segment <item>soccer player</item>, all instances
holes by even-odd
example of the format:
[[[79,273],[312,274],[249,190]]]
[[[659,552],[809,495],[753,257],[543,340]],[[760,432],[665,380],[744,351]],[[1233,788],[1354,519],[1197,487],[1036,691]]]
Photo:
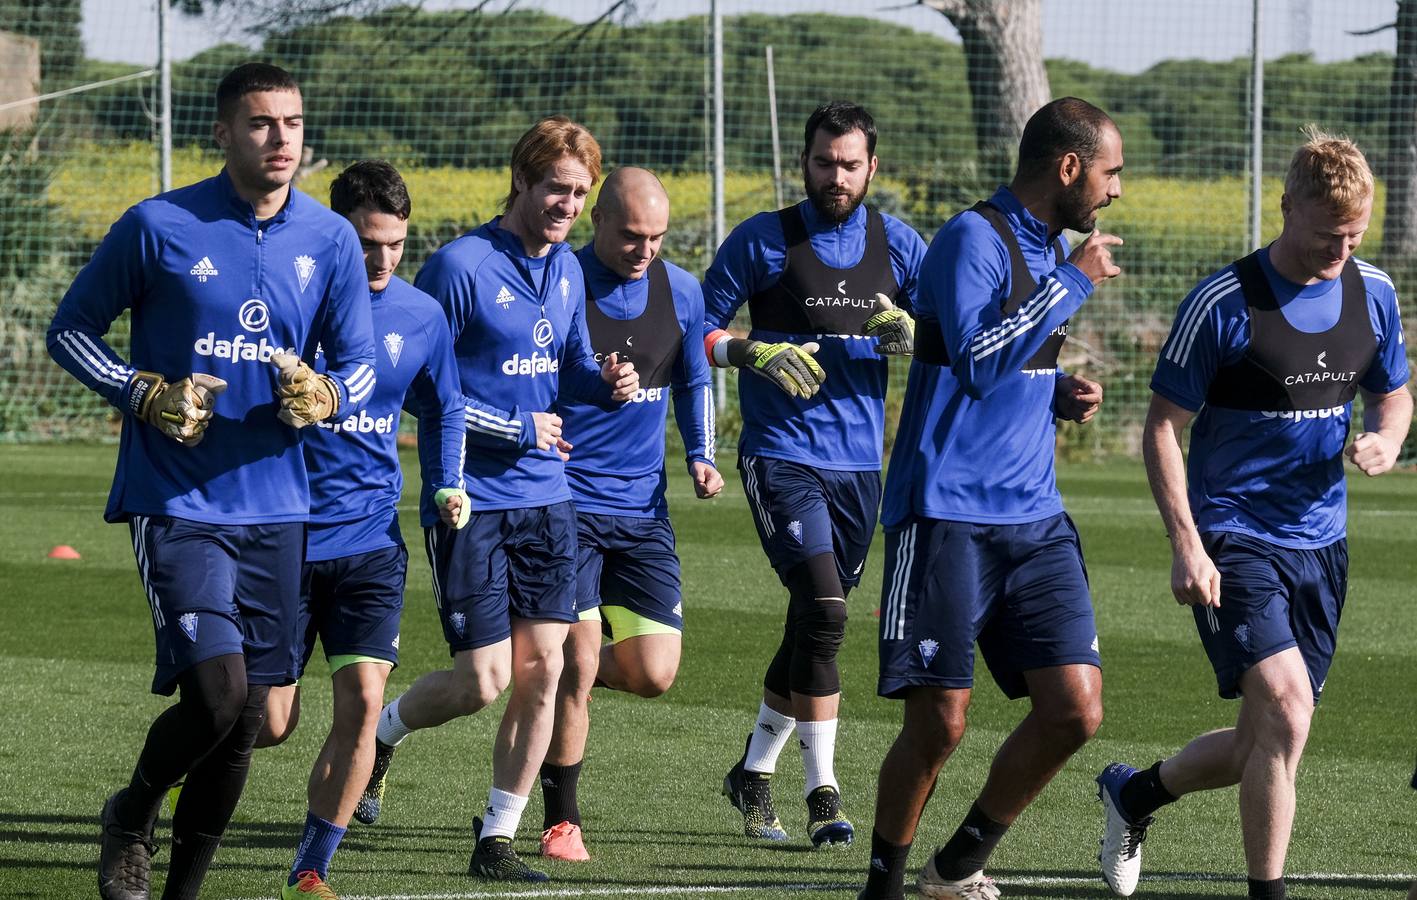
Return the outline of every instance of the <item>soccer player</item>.
[[[129,783],[103,806],[99,876],[100,896],[113,900],[148,898],[154,821],[169,788],[186,777],[172,823],[172,849],[163,898],[195,898],[243,788],[269,687],[289,683],[310,496],[299,427],[359,415],[376,386],[368,291],[357,237],[349,223],[290,186],[302,154],[302,94],[288,71],[251,62],[230,71],[217,88],[214,135],[226,158],[219,175],[135,205],[115,224],[60,303],[47,338],[54,359],[125,414],[107,521],[127,521],[157,637],[153,692],[180,698],[153,721]],[[123,309],[132,310],[132,362],[121,359],[102,338]],[[322,346],[326,369],[318,374],[299,359],[313,360]]]
[[[869,873],[862,900],[899,900],[910,846],[939,772],[963,736],[972,689],[976,639],[995,682],[1009,698],[1029,697],[1030,711],[997,751],[986,784],[953,836],[929,860],[918,878],[923,897],[991,900],[999,891],[981,870],[1010,825],[1097,728],[1101,718],[1101,678],[1094,618],[1078,536],[1061,503],[1054,476],[1055,417],[1088,421],[1102,400],[1101,385],[1057,368],[1069,320],[1100,283],[1119,273],[1108,248],[1121,240],[1094,230],[1098,211],[1121,195],[1122,136],[1104,111],[1072,97],[1044,105],[1024,126],[1015,178],[991,197],[954,216],[934,237],[921,270],[915,352],[887,480],[883,510],[887,553],[880,624],[880,696],[903,700],[903,728],[881,764]],[[1068,255],[1061,231],[1095,232]]]
[[[1285,896],[1283,872],[1295,807],[1296,772],[1333,655],[1347,582],[1345,457],[1368,477],[1391,470],[1407,432],[1413,408],[1396,297],[1390,276],[1353,256],[1369,225],[1375,182],[1363,154],[1353,142],[1311,129],[1290,163],[1281,200],[1283,227],[1277,240],[1204,279],[1182,303],[1151,382],[1153,393],[1142,440],[1149,481],[1173,548],[1171,588],[1178,603],[1190,606],[1222,698],[1241,699],[1235,726],[1200,735],[1175,755],[1141,772],[1117,762],[1097,776],[1105,820],[1100,859],[1105,880],[1116,894],[1129,895],[1138,884],[1142,842],[1155,811],[1185,794],[1239,784],[1239,805],[1251,899],[1276,900]],[[1362,428],[1349,442],[1350,400],[1360,392],[1364,401]],[[1181,436],[1193,419],[1188,464],[1183,463]]]
[[[493,752],[492,785],[484,816],[474,819],[475,846],[468,874],[489,879],[546,881],[547,875],[524,864],[511,844],[551,738],[563,645],[574,620],[577,531],[563,462],[572,446],[558,435],[551,449],[538,448],[534,417],[552,408],[559,392],[608,408],[633,397],[639,385],[634,366],[613,354],[597,365],[585,329],[584,276],[566,237],[600,175],[601,151],[588,130],[560,116],[541,120],[521,137],[511,155],[511,189],[502,215],[439,249],[425,264],[414,283],[440,301],[451,327],[463,393],[473,401],[516,401],[510,419],[493,418],[469,406],[467,423],[474,440],[465,462],[465,486],[472,499],[469,525],[457,531],[438,521],[429,484],[423,491],[423,522],[441,621],[453,659],[452,669],[426,674],[382,711],[377,732],[378,754],[368,793],[379,797],[392,750],[409,732],[473,713],[492,702],[511,683],[512,689]]]
[[[579,523],[576,601],[580,620],[571,626],[557,699],[555,729],[540,774],[545,809],[542,856],[587,861],[576,794],[589,725],[588,696],[594,683],[649,698],[665,693],[673,683],[679,665],[683,624],[679,564],[666,501],[665,426],[671,399],[697,498],[717,496],[724,482],[714,463],[714,415],[709,366],[703,352],[703,299],[698,280],[658,256],[669,225],[669,198],[659,180],[648,170],[624,166],[608,175],[591,212],[595,238],[577,254],[587,282],[586,326],[597,359],[614,353],[636,365],[641,387],[626,405],[612,411],[563,396],[560,403],[565,437],[576,447],[565,467]],[[602,627],[611,641],[602,648]]]
[[[281,896],[335,898],[326,882],[331,861],[372,770],[375,734],[386,678],[397,662],[407,556],[396,516],[402,481],[397,445],[398,423],[405,396],[420,415],[420,454],[425,481],[436,491],[443,520],[456,529],[469,510],[461,486],[465,428],[464,404],[446,320],[438,303],[394,274],[403,253],[412,203],[400,174],[385,161],[362,161],[347,168],[330,186],[330,206],[352,223],[362,246],[376,340],[376,387],[365,411],[306,433],[303,448],[310,480],[311,512],[302,582],[297,674],[303,674],[319,637],[331,670],[334,710],[332,726],[309,779],[307,815],[299,849]],[[295,684],[270,691],[266,728],[258,747],[285,741],[298,719],[299,687]]]
[[[879,503],[887,355],[911,353],[911,319],[894,304],[912,305],[924,242],[909,226],[862,203],[877,168],[875,125],[867,110],[854,104],[836,101],[816,109],[808,120],[800,160],[807,199],[787,209],[757,214],[732,230],[705,276],[706,346],[713,365],[740,367],[739,389],[743,424],[738,466],[762,546],[789,595],[783,638],[765,674],[763,699],[744,752],[724,780],[724,793],[743,816],[747,837],[782,841],[788,837],[775,811],[769,784],[778,757],[796,728],[806,776],[807,832],[815,847],[849,845],[855,830],[844,815],[833,763],[840,692],[836,654],[846,632],[846,594],[860,579],[874,530]],[[746,302],[752,324],[748,339],[735,338],[725,330]]]

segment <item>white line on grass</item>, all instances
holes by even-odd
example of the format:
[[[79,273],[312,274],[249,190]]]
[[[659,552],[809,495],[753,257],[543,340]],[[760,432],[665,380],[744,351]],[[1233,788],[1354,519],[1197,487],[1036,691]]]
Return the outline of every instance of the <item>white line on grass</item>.
[[[809,883],[726,885],[677,885],[573,888],[565,887],[532,889],[507,892],[476,891],[462,892],[346,896],[344,900],[494,900],[498,898],[516,898],[654,896],[688,893],[726,895],[765,891],[788,893],[811,893],[834,892],[859,889],[859,882],[846,883]],[[1375,882],[1403,884],[1417,880],[1417,874],[1304,873],[1285,876],[1288,882],[1335,882],[1342,883]],[[1101,883],[1101,877],[1051,876],[1009,876],[998,879],[1001,885],[1052,886],[1089,886]],[[1142,881],[1159,882],[1238,882],[1244,880],[1238,876],[1210,873],[1168,874],[1142,877]]]

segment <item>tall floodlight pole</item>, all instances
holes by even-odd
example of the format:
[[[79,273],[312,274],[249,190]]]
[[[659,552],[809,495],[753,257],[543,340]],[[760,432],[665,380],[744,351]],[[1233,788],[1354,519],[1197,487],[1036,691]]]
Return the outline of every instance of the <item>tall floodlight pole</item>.
[[[1249,249],[1258,248],[1261,240],[1261,219],[1263,164],[1263,61],[1261,31],[1261,12],[1263,0],[1253,0],[1252,67],[1252,130],[1250,211],[1250,240]]]
[[[172,129],[170,12],[168,0],[157,0],[158,19],[159,94],[160,144],[160,183],[162,192],[172,190]]]
[[[721,245],[725,237],[725,213],[724,104],[723,69],[723,29],[722,16],[719,0],[711,0],[713,107],[713,189],[714,243],[715,249]],[[718,412],[726,410],[726,372],[719,367],[716,371],[716,393]]]

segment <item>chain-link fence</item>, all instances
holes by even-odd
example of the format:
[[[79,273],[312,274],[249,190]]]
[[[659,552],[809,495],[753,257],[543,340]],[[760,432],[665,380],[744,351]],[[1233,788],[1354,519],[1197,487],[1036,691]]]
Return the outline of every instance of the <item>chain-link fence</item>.
[[[1262,239],[1277,234],[1279,181],[1305,122],[1352,135],[1366,148],[1383,181],[1363,255],[1393,269],[1401,290],[1410,267],[1384,228],[1386,188],[1417,176],[1392,124],[1405,116],[1414,133],[1413,99],[1394,86],[1395,30],[1350,35],[1394,20],[1400,5],[1383,0],[1338,5],[1306,0],[1198,0],[1184,4],[1131,0],[940,0],[894,8],[831,0],[791,0],[769,16],[747,2],[722,3],[723,207],[728,228],[752,213],[800,199],[801,127],[811,109],[827,99],[848,98],[871,108],[881,133],[872,200],[930,237],[950,215],[1006,180],[1018,109],[1051,96],[1080,95],[1114,114],[1125,140],[1124,197],[1103,213],[1102,226],[1127,240],[1117,256],[1126,273],[1103,288],[1075,319],[1063,363],[1105,382],[1107,414],[1091,427],[1062,431],[1074,451],[1131,451],[1147,398],[1148,376],[1177,304],[1198,278],[1249,250],[1254,69],[1250,51],[1255,8],[1262,15]],[[402,167],[415,202],[406,276],[440,243],[497,213],[506,188],[505,159],[517,136],[540,115],[568,113],[598,134],[610,165],[634,163],[658,170],[670,190],[674,212],[666,256],[701,273],[716,246],[714,9],[709,0],[390,3],[385,1],[177,0],[170,15],[172,181],[178,186],[212,174],[221,165],[210,137],[214,85],[233,64],[259,58],[288,67],[303,84],[311,165],[300,187],[323,200],[331,175],[353,159],[383,156]],[[159,20],[154,0],[0,0],[0,440],[103,437],[115,431],[114,416],[46,358],[43,331],[70,278],[125,207],[160,190]],[[588,237],[586,216],[572,239]]]

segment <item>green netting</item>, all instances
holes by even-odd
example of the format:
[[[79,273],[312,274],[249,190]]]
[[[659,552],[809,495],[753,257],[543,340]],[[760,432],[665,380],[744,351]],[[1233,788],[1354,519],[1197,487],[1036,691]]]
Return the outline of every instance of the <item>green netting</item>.
[[[1008,167],[996,148],[1016,140],[1007,116],[988,104],[991,80],[1019,74],[959,40],[993,7],[1037,22],[1046,61],[1044,96],[1082,95],[1115,115],[1125,139],[1124,197],[1102,215],[1102,226],[1125,237],[1123,276],[1105,287],[1076,317],[1063,364],[1100,378],[1107,387],[1106,414],[1088,429],[1064,428],[1064,441],[1078,451],[1134,451],[1153,361],[1177,304],[1198,278],[1249,249],[1250,4],[1224,0],[1164,4],[1134,0],[938,0],[955,20],[921,4],[892,11],[842,0],[784,3],[774,16],[747,2],[722,5],[726,223],[801,197],[796,161],[805,115],[825,99],[848,98],[868,106],[878,121],[880,168],[871,197],[929,238],[950,214],[991,191]],[[712,38],[705,0],[396,4],[377,0],[216,3],[185,0],[173,11],[173,183],[181,186],[219,168],[210,136],[213,86],[230,66],[254,57],[287,66],[302,83],[315,168],[299,186],[322,198],[332,174],[354,159],[383,156],[402,167],[415,201],[406,276],[440,243],[495,214],[506,189],[505,159],[515,138],[540,115],[568,113],[596,132],[610,164],[633,163],[660,171],[671,193],[674,218],[665,254],[695,273],[704,270],[716,243],[712,204]],[[77,92],[0,112],[0,440],[111,436],[112,413],[47,359],[42,337],[57,300],[113,219],[159,187],[157,12],[151,0],[0,2],[0,107],[29,96],[80,88]],[[1312,121],[1360,140],[1382,177],[1374,224],[1362,254],[1391,269],[1401,290],[1411,266],[1384,232],[1387,187],[1417,155],[1403,153],[1394,124],[1414,116],[1393,86],[1394,31],[1352,39],[1345,32],[1381,24],[1394,16],[1394,4],[1364,0],[1341,11],[1303,0],[1265,0],[1264,14],[1264,238],[1277,233],[1279,182],[1302,125]],[[767,48],[772,48],[782,181],[775,184]],[[725,419],[725,444],[734,438],[731,407]],[[573,239],[589,236],[586,216]]]

